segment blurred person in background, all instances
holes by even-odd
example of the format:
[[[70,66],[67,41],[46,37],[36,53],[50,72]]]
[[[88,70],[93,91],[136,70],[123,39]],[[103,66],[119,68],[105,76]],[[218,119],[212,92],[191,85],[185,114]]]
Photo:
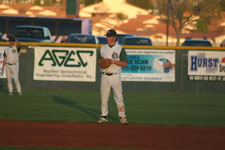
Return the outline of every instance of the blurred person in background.
[[[12,77],[14,78],[15,86],[16,84],[17,91],[19,95],[22,95],[21,87],[19,79],[19,73],[17,69],[17,65],[19,60],[19,56],[21,47],[19,42],[17,41],[15,36],[10,34],[8,34],[9,43],[9,47],[4,50],[4,57],[2,69],[2,73],[4,73],[4,69],[6,65],[6,74],[8,83],[9,95],[12,96],[13,94],[13,88]]]

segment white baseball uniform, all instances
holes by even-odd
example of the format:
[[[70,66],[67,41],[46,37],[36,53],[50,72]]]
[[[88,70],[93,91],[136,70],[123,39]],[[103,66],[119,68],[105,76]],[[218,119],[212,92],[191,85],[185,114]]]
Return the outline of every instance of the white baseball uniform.
[[[112,87],[114,94],[114,99],[116,103],[118,111],[119,117],[126,117],[125,113],[125,109],[122,92],[122,84],[120,76],[121,68],[122,67],[114,64],[110,64],[112,65],[110,67],[105,69],[101,69],[102,76],[101,77],[101,112],[102,112],[101,116],[108,116],[108,100],[110,93],[111,87]],[[127,56],[127,55],[124,48],[118,44],[117,44],[112,47],[111,47],[107,44],[106,44],[102,46],[100,50],[100,57],[103,58],[108,58],[119,61],[124,61],[120,59],[121,55],[121,52],[125,53],[126,58]],[[127,61],[127,58],[124,60]]]
[[[19,77],[18,73],[17,66],[19,60],[19,56],[20,46],[18,49],[18,47],[14,45],[14,46],[6,48],[4,51],[4,56],[6,56],[7,57],[6,62],[6,76],[7,76],[9,92],[12,93],[13,91],[12,74],[14,79],[14,80],[17,90],[18,93],[21,93],[21,86],[19,81]]]

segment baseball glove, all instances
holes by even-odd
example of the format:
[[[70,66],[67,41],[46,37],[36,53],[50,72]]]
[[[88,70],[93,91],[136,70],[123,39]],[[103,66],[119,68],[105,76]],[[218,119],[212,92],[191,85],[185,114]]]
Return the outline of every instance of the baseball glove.
[[[111,59],[105,59],[101,58],[98,63],[99,63],[99,65],[102,69],[106,69],[107,68],[111,65]]]

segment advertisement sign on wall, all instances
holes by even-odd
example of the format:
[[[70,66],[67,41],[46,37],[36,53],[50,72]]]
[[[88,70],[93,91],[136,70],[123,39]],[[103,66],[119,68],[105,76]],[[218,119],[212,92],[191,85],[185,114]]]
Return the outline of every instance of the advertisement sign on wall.
[[[122,68],[122,72],[121,77],[122,77],[122,81],[146,81],[167,82],[175,82],[175,50],[159,50],[133,49],[128,49],[130,50],[126,50],[126,51],[128,55],[128,66]]]
[[[221,81],[225,81],[225,52],[221,51],[189,51],[188,54],[188,71],[189,79],[192,80],[211,80],[215,81],[216,80]]]
[[[35,47],[34,52],[34,72],[33,79],[36,80],[60,81],[72,81],[95,82],[96,80],[96,48],[83,48],[53,47]]]

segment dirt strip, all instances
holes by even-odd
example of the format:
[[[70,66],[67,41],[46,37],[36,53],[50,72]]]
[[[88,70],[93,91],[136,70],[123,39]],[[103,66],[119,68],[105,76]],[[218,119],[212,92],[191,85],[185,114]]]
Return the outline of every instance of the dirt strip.
[[[159,150],[221,150],[225,148],[225,127],[195,127],[173,126],[128,125],[110,124],[66,123],[33,122],[19,121],[10,121],[0,120],[0,146],[11,146],[34,147],[54,147],[77,148],[117,148]]]

